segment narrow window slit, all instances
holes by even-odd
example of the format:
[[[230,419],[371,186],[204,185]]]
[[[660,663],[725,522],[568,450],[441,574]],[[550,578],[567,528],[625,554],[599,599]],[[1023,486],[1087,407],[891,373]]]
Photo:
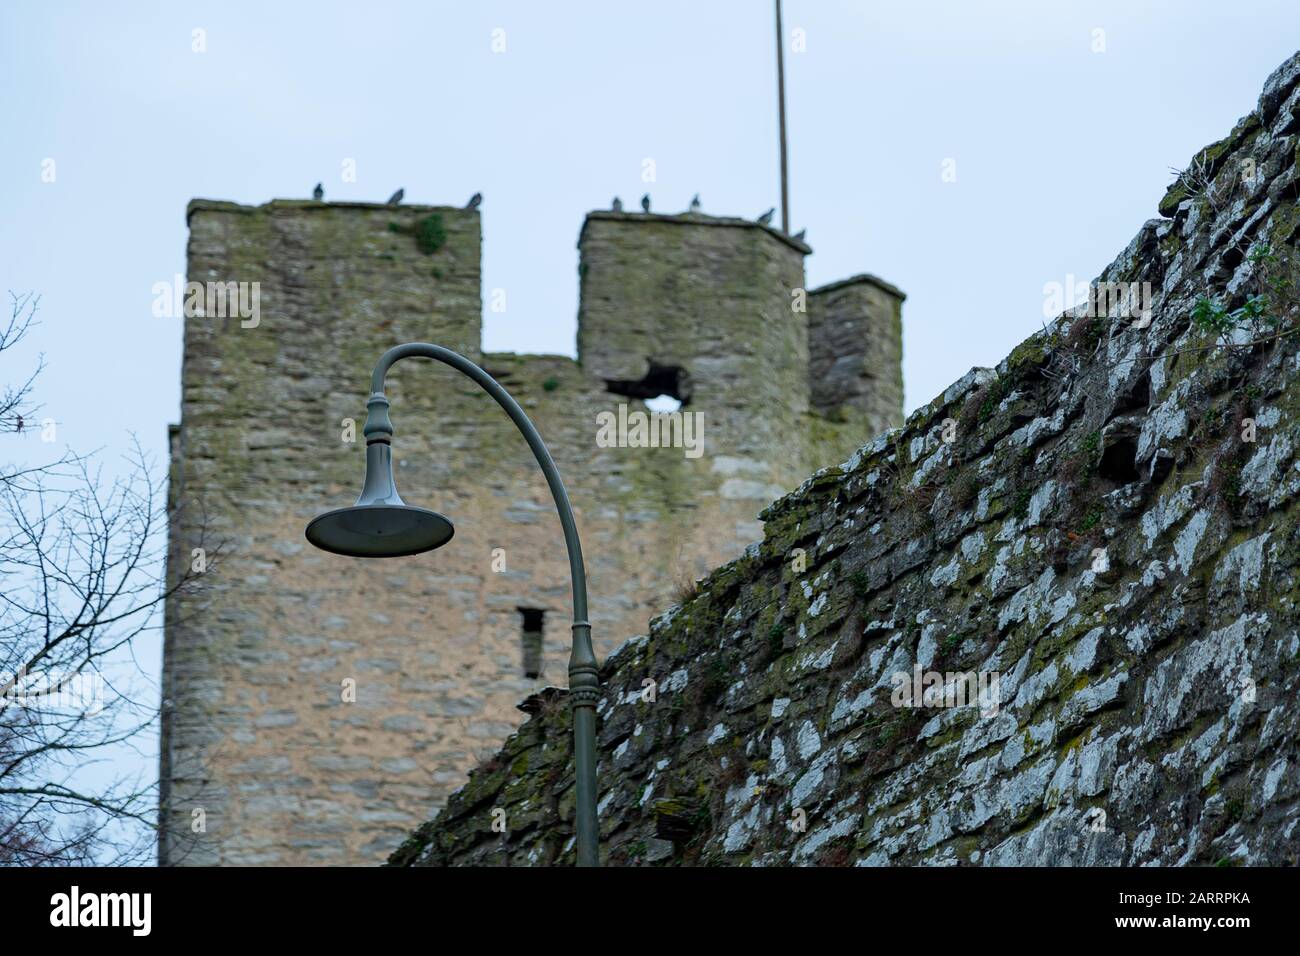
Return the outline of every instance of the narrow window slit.
[[[541,609],[518,607],[517,609],[521,617],[521,642],[524,677],[535,679],[541,675],[543,658],[543,636],[545,611]]]

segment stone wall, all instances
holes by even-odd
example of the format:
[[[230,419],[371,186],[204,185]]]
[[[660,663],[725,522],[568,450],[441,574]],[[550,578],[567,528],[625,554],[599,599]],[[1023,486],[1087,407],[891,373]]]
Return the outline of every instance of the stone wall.
[[[444,366],[404,361],[389,375],[397,482],[404,499],[448,514],[458,530],[448,547],[415,558],[368,562],[320,553],[306,545],[302,529],[315,514],[354,501],[362,478],[364,406],[371,367],[386,348],[405,341],[434,341],[478,360],[514,394],[549,443],[575,507],[588,564],[593,632],[601,656],[646,627],[651,615],[696,578],[761,537],[758,511],[809,471],[870,438],[861,422],[829,421],[808,409],[807,322],[789,306],[807,247],[753,223],[697,217],[686,223],[594,213],[582,236],[582,359],[480,352],[480,234],[478,213],[450,208],[276,201],[257,208],[199,200],[190,205],[189,280],[259,282],[260,322],[204,317],[186,320],[181,424],[172,435],[171,578],[192,562],[194,548],[211,548],[201,593],[169,602],[165,640],[161,859],[168,864],[362,864],[383,860],[523,719],[514,702],[549,683],[564,683],[569,639],[569,572],[549,492],[521,437],[488,396]],[[598,447],[597,415],[625,405],[635,413],[654,392],[609,391],[608,379],[644,377],[647,357],[684,366],[696,384],[685,410],[704,414],[703,455],[689,458],[682,448]],[[521,608],[542,614],[542,670],[538,675]],[[345,441],[345,419],[355,420],[357,441]]]
[[[792,307],[792,291],[803,285],[803,257],[809,247],[757,222],[690,215],[674,216],[609,212],[589,214],[579,240],[581,279],[578,360],[587,372],[627,393],[650,372],[654,388],[669,368],[680,380],[679,389],[669,391],[693,409],[707,410],[708,425],[720,446],[735,450],[735,478],[759,489],[769,500],[802,479],[791,457],[775,452],[797,435],[809,409],[808,353],[809,335],[806,314]]]
[[[808,297],[811,403],[815,411],[832,420],[858,419],[867,433],[875,435],[903,424],[899,411],[903,402],[901,309],[905,295],[893,286],[871,275],[860,275],[811,290]]]
[[[892,431],[767,508],[764,541],[712,574],[693,599],[670,608],[605,663],[599,766],[602,853],[609,864],[1296,865],[1300,855],[1300,370],[1295,248],[1300,237],[1300,53],[1271,76],[1256,110],[1198,157],[1099,281],[1150,283],[1152,312],[1070,310],[992,369],[975,369]],[[392,859],[397,864],[543,864],[572,862],[571,727],[561,690],[524,701],[531,718]]]

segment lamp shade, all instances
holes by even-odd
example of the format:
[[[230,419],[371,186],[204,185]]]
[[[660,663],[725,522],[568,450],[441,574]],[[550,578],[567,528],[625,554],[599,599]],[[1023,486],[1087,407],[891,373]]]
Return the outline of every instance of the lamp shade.
[[[407,505],[396,492],[392,471],[391,446],[385,441],[373,441],[367,445],[366,472],[362,492],[355,505],[325,513],[312,520],[306,528],[306,537],[313,546],[332,553],[356,557],[397,557],[413,555],[438,548],[454,537],[454,527],[446,517],[428,509]]]

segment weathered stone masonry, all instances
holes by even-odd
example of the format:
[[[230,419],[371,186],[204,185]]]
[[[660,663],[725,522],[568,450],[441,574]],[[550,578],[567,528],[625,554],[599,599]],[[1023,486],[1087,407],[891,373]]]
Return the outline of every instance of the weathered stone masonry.
[[[312,515],[353,500],[359,488],[363,444],[342,441],[346,418],[361,424],[370,369],[385,348],[412,339],[442,343],[480,362],[512,391],[544,435],[569,487],[588,559],[594,636],[602,655],[640,631],[675,591],[761,537],[756,512],[816,467],[836,461],[881,429],[901,422],[899,292],[867,276],[848,281],[823,316],[824,295],[814,291],[798,311],[807,246],[755,222],[707,217],[592,213],[580,233],[579,359],[480,352],[480,233],[478,213],[451,208],[277,201],[256,208],[197,199],[189,207],[189,280],[259,282],[261,322],[245,329],[236,317],[186,319],[181,422],[172,434],[171,575],[174,581],[200,542],[222,545],[201,580],[204,590],[169,603],[165,646],[161,858],[169,864],[372,863],[383,859],[522,720],[514,702],[547,683],[563,683],[568,650],[568,573],[557,520],[543,479],[510,421],[471,382],[436,364],[403,363],[389,378],[399,488],[406,500],[436,508],[453,519],[458,533],[448,548],[416,558],[369,562],[326,555],[306,546],[302,530]],[[704,418],[704,455],[690,460],[680,448],[598,448],[596,415],[662,393],[675,394]],[[822,327],[851,360],[831,373],[846,391],[842,404],[815,392],[809,363],[828,354]],[[355,702],[343,702],[344,681],[355,681]],[[540,617],[542,643],[538,676],[535,626]]]
[[[605,662],[599,763],[602,852],[613,864],[837,865],[1298,864],[1300,852],[1300,355],[1296,295],[1268,291],[1271,278],[1300,283],[1294,260],[1300,221],[1300,53],[1271,75],[1257,106],[1225,139],[1199,152],[1206,177],[1181,178],[1100,281],[1152,283],[1152,321],[1074,310],[1022,344],[994,369],[975,369],[906,421],[766,509],[764,541],[713,573],[693,598],[670,608]],[[521,865],[572,862],[572,766],[564,692],[550,690],[522,704],[533,717],[393,856],[393,863]],[[923,671],[1000,674],[996,711],[893,706],[894,675]],[[1234,330],[1227,348],[1191,317],[1205,295],[1230,311],[1262,291],[1281,338]],[[492,832],[493,810],[505,811],[507,833]]]

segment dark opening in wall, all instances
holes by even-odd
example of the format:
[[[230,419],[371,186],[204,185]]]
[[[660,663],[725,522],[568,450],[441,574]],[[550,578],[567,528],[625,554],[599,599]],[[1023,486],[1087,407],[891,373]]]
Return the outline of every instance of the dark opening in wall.
[[[692,391],[692,385],[689,373],[682,366],[657,364],[653,359],[647,359],[648,369],[646,375],[636,380],[605,380],[608,392],[644,400],[667,396],[676,399],[684,406],[689,403]]]
[[[522,622],[521,643],[524,676],[533,680],[541,675],[543,658],[543,632],[545,611],[541,609],[518,607]]]
[[[1150,396],[1151,380],[1149,366],[1139,374],[1129,388],[1118,396],[1115,407],[1111,411],[1111,415],[1137,410],[1145,411],[1150,403]]]
[[[1222,275],[1230,277],[1245,259],[1246,251],[1241,248],[1239,244],[1233,244],[1223,252],[1221,263]],[[1224,230],[1225,235],[1223,241],[1227,241],[1228,230]]]
[[[1114,482],[1118,485],[1124,485],[1137,480],[1139,476],[1135,460],[1137,452],[1137,438],[1131,435],[1120,435],[1104,448],[1098,470],[1099,475]]]

